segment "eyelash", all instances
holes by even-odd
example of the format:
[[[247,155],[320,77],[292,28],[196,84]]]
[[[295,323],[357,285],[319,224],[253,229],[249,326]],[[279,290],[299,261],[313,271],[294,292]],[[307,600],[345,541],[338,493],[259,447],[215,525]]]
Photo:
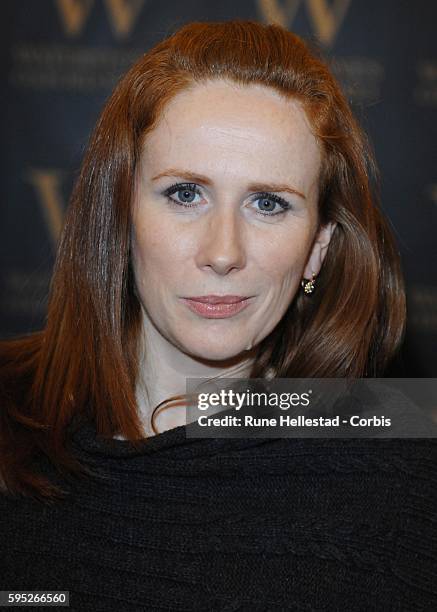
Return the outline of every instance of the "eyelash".
[[[163,193],[172,205],[181,206],[188,208],[196,207],[197,204],[186,203],[173,200],[170,196],[179,191],[185,190],[193,192],[198,195],[201,195],[201,191],[197,185],[193,183],[175,183],[166,189]],[[262,199],[268,199],[274,201],[283,209],[278,212],[265,212],[257,211],[257,214],[264,216],[276,216],[284,213],[291,208],[291,205],[283,198],[275,194],[265,192],[261,192],[254,195],[253,202]]]

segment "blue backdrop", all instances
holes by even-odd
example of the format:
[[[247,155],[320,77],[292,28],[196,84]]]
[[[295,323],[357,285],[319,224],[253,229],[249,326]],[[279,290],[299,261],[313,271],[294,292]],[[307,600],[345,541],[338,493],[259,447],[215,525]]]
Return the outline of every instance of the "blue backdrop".
[[[56,246],[68,197],[93,125],[114,84],[138,56],[181,25],[192,20],[224,20],[244,17],[265,22],[275,21],[318,44],[331,63],[361,123],[370,135],[381,171],[383,209],[390,219],[400,246],[408,292],[408,332],[401,356],[388,373],[393,376],[437,376],[437,170],[436,166],[437,118],[437,3],[424,0],[282,0],[223,0],[216,2],[189,0],[10,0],[2,3],[1,65],[3,89],[1,98],[4,141],[1,184],[3,191],[0,212],[0,336],[5,337],[40,328],[44,323],[46,300]]]

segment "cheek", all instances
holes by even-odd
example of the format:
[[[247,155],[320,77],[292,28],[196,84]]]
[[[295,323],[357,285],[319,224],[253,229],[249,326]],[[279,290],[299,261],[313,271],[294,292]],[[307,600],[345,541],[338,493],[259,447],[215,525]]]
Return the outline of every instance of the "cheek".
[[[162,221],[149,216],[146,223],[140,219],[135,220],[132,233],[132,258],[137,284],[143,287],[147,284],[148,289],[159,283],[165,282],[179,275],[181,267],[187,260],[187,245],[181,238],[175,226],[169,223],[164,225]]]
[[[311,245],[311,235],[309,230],[299,231],[297,227],[295,230],[285,231],[281,234],[276,235],[274,241],[269,241],[259,245],[254,251],[256,260],[256,267],[268,281],[273,291],[283,294],[292,291],[299,284],[301,277]]]

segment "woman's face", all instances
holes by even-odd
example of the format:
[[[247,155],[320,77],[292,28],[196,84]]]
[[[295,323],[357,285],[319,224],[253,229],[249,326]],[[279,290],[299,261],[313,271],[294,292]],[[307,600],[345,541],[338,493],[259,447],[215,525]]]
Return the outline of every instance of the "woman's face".
[[[332,233],[332,227],[328,226],[317,232],[318,181],[321,159],[320,151],[299,102],[281,97],[275,90],[259,85],[238,85],[222,79],[200,84],[175,96],[167,106],[156,126],[146,136],[140,164],[133,209],[132,255],[137,289],[147,318],[169,342],[191,356],[211,360],[227,360],[256,345],[272,331],[283,316],[300,286],[301,279],[318,273]],[[220,296],[230,295],[251,298],[239,306],[196,306],[184,298],[213,295]]]

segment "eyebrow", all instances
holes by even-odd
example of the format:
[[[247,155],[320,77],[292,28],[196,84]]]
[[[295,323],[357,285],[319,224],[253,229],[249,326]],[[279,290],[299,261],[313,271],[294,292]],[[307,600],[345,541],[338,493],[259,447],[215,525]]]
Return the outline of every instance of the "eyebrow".
[[[181,177],[192,182],[201,183],[207,186],[212,186],[212,182],[208,177],[185,170],[175,168],[171,168],[154,176],[151,180],[155,181],[163,177]],[[253,191],[261,191],[286,192],[297,195],[304,199],[307,199],[305,195],[291,186],[284,184],[278,184],[255,182],[248,185],[248,190]]]

